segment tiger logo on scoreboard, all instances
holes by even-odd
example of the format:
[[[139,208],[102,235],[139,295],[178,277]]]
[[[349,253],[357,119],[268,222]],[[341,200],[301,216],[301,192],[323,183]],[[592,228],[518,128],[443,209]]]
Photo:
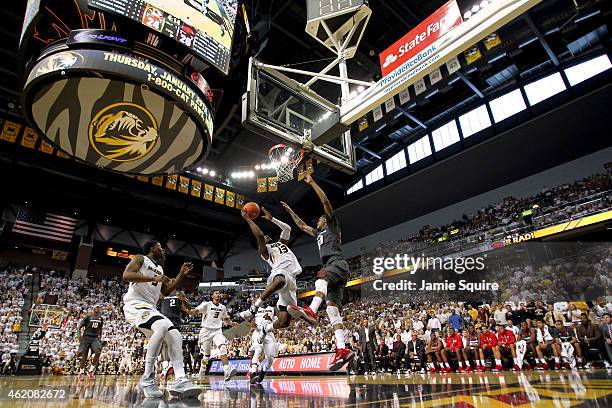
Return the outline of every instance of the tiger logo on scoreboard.
[[[100,155],[110,160],[120,162],[127,162],[136,160],[146,156],[154,147],[159,139],[158,124],[151,112],[139,105],[127,102],[122,102],[109,105],[98,111],[91,121],[89,127],[89,137],[91,145]]]
[[[78,62],[83,60],[83,56],[77,52],[71,51],[65,51],[54,55],[47,59],[44,64],[37,68],[36,76],[40,75],[45,74],[49,72],[66,69],[74,65]]]

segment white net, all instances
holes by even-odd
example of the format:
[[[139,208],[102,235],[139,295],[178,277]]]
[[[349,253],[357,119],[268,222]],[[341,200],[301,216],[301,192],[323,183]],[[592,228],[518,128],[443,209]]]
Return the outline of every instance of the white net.
[[[286,182],[294,178],[294,169],[298,166],[304,155],[304,151],[300,148],[296,149],[283,144],[279,144],[272,147],[269,151],[269,156],[272,166],[275,168],[279,182]]]

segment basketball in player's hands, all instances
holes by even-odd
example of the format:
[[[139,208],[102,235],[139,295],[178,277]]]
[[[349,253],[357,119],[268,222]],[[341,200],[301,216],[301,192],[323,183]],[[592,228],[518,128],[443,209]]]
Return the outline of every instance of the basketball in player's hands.
[[[247,214],[250,219],[256,219],[260,214],[260,209],[257,203],[251,202],[249,202],[244,205],[242,210]]]

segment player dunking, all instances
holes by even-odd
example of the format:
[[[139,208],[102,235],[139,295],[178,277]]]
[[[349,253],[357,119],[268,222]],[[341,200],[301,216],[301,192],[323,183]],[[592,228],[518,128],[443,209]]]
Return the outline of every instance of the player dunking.
[[[271,266],[271,272],[267,280],[267,285],[259,298],[252,304],[250,309],[240,313],[241,318],[246,319],[255,315],[260,305],[264,302],[274,293],[278,292],[277,313],[278,319],[275,323],[262,326],[265,331],[288,327],[290,323],[291,317],[287,311],[289,306],[298,304],[296,293],[297,287],[296,276],[300,274],[302,269],[295,255],[288,246],[291,230],[290,226],[272,216],[266,209],[262,207],[263,218],[278,226],[281,230],[280,239],[275,243],[270,237],[265,235],[243,209],[242,216],[248,224],[257,241],[260,256]]]
[[[80,368],[78,376],[78,381],[82,381],[85,373],[85,368],[88,358],[90,348],[94,356],[91,366],[87,373],[90,380],[95,379],[94,374],[99,360],[102,347],[100,340],[102,331],[102,327],[103,321],[101,315],[101,308],[99,305],[95,305],[90,315],[86,316],[79,324],[77,330],[79,334],[79,349],[77,354],[77,358],[80,358]],[[81,328],[84,331],[81,333]]]
[[[222,329],[223,323],[229,326],[233,326],[237,324],[231,321],[227,312],[227,308],[221,303],[221,293],[215,290],[212,294],[211,301],[205,301],[196,307],[186,311],[191,315],[202,314],[202,325],[199,336],[199,344],[202,355],[202,359],[199,376],[202,377],[211,354],[211,349],[213,344],[219,348],[220,352],[220,357],[223,367],[225,381],[229,381],[235,374],[237,369],[229,366],[227,354],[226,338],[222,333]]]
[[[143,248],[144,255],[136,255],[127,266],[123,274],[123,280],[130,283],[128,291],[123,297],[124,305],[123,309],[127,321],[145,334],[149,339],[146,349],[144,373],[139,383],[139,387],[147,398],[160,398],[164,395],[155,382],[154,367],[163,342],[167,344],[171,362],[175,372],[175,381],[169,388],[169,392],[174,396],[192,397],[197,396],[201,392],[200,388],[193,385],[185,376],[182,347],[182,337],[178,330],[168,318],[164,316],[155,308],[161,294],[168,296],[193,267],[191,263],[184,263],[177,277],[171,280],[165,276],[162,265],[165,259],[165,252],[158,241],[148,241]]]
[[[291,306],[288,310],[293,317],[303,319],[312,324],[318,323],[316,314],[325,297],[326,301],[326,310],[334,331],[336,342],[336,353],[329,366],[330,371],[336,371],[354,358],[354,353],[346,347],[344,329],[340,309],[349,271],[348,264],[343,255],[341,245],[341,235],[340,226],[329,201],[325,193],[308,174],[305,178],[306,183],[311,186],[319,198],[324,208],[325,214],[318,219],[316,229],[307,225],[286,203],[282,202],[283,207],[291,216],[299,228],[307,234],[316,238],[323,267],[319,272],[315,284],[316,292],[309,307],[302,308],[297,306]]]

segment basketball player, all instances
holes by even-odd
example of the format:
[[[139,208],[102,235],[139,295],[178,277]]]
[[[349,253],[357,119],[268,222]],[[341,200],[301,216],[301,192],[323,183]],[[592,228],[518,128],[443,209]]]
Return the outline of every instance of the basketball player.
[[[277,319],[274,323],[270,322],[260,321],[262,325],[260,329],[263,335],[272,330],[288,327],[290,323],[291,317],[287,311],[288,306],[297,304],[297,289],[296,276],[300,274],[302,269],[295,255],[288,246],[291,230],[290,226],[272,216],[266,209],[262,207],[263,218],[278,226],[281,230],[280,238],[276,243],[268,236],[264,234],[243,208],[242,216],[250,227],[251,231],[257,240],[260,256],[271,266],[271,272],[267,280],[267,285],[259,298],[252,304],[250,309],[240,313],[240,318],[247,319],[257,314],[258,308],[273,294],[278,292],[277,311]]]
[[[344,257],[341,246],[341,233],[340,226],[329,200],[324,192],[317,184],[310,175],[306,175],[305,182],[312,187],[322,204],[325,212],[319,219],[315,228],[308,226],[286,203],[281,202],[284,208],[290,215],[299,228],[307,234],[316,238],[323,267],[319,272],[315,284],[316,292],[309,307],[302,308],[295,305],[289,307],[289,313],[295,318],[300,318],[314,325],[317,321],[317,312],[324,299],[326,299],[326,310],[334,331],[336,343],[336,352],[328,368],[332,371],[336,371],[354,358],[354,353],[346,347],[343,321],[340,313],[340,309],[350,267]]]
[[[80,358],[80,368],[78,376],[78,381],[83,381],[85,372],[85,368],[87,361],[90,348],[94,357],[90,368],[87,373],[90,380],[95,380],[94,374],[98,364],[102,347],[100,340],[102,330],[101,305],[95,305],[92,310],[90,315],[86,316],[79,324],[77,328],[79,335],[79,346],[77,358]]]
[[[215,290],[212,294],[211,301],[205,301],[196,307],[188,310],[187,313],[191,315],[202,314],[202,325],[199,336],[199,344],[202,355],[202,360],[200,368],[199,377],[203,376],[209,359],[211,355],[211,349],[213,345],[219,348],[224,374],[225,381],[229,381],[236,373],[236,368],[230,367],[228,362],[226,340],[222,333],[222,329],[223,323],[229,326],[236,326],[235,322],[231,321],[227,312],[225,305],[221,304],[221,293]]]
[[[182,324],[181,314],[182,308],[182,302],[185,300],[184,293],[181,292],[177,295],[175,290],[173,290],[170,295],[163,298],[160,305],[160,312],[170,320],[180,333],[180,328]],[[164,342],[162,345],[162,349],[160,354],[162,369],[160,376],[160,380],[166,379],[172,372],[172,367],[168,352],[167,344]]]
[[[272,331],[264,333],[260,328],[266,323],[274,322],[279,319],[275,315],[275,309],[271,306],[259,308],[255,316],[255,323],[256,327],[251,336],[251,342],[249,350],[251,359],[251,366],[248,375],[249,375],[251,384],[262,383],[266,372],[272,365],[278,354],[278,343]],[[260,357],[263,352],[265,359],[261,366],[259,364]]]
[[[176,379],[169,389],[170,394],[179,397],[194,397],[200,394],[200,388],[193,385],[185,376],[182,349],[182,337],[177,329],[169,319],[161,314],[156,308],[160,295],[168,296],[180,282],[193,268],[192,264],[188,262],[183,264],[177,277],[171,280],[165,276],[162,265],[165,260],[165,252],[158,241],[148,241],[143,248],[144,255],[136,255],[127,266],[123,274],[123,280],[130,283],[128,291],[123,297],[124,305],[123,309],[127,321],[145,334],[149,339],[146,349],[144,373],[138,385],[146,398],[160,398],[164,395],[155,382],[154,367],[163,342],[166,342]]]

